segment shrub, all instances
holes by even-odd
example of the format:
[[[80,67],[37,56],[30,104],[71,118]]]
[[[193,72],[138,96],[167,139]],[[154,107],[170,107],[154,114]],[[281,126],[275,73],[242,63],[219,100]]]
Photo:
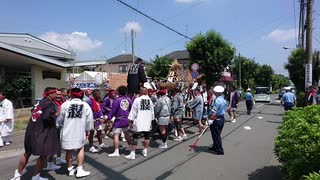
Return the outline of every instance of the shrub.
[[[305,180],[319,180],[320,178],[320,174],[315,172],[314,173],[310,173],[308,176],[304,176]]]
[[[293,110],[285,112],[283,125],[279,127],[279,132],[275,140],[275,153],[278,159],[283,165],[283,169],[289,180],[290,179],[301,179],[303,176],[315,171],[319,170],[320,164],[320,106],[315,105],[302,108],[294,108]]]
[[[305,92],[298,92],[297,95],[297,107],[305,107],[306,105],[306,103]]]

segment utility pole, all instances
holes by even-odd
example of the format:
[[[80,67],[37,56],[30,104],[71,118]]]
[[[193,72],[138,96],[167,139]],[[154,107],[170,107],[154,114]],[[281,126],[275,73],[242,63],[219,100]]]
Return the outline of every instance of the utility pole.
[[[134,64],[135,59],[134,52],[134,32],[132,28],[131,30],[131,34],[132,48],[132,63]]]
[[[300,8],[299,25],[299,32],[298,43],[297,47],[300,48],[304,48],[304,44],[305,40],[304,36],[305,30],[305,0],[300,0]]]
[[[306,54],[307,60],[306,58],[305,75],[305,89],[307,90],[312,84],[312,57],[313,59],[312,50],[313,52],[312,45],[312,22],[313,4],[314,0],[307,0],[307,7],[306,32]]]
[[[241,86],[241,56],[239,52],[239,89],[241,90],[242,89]]]

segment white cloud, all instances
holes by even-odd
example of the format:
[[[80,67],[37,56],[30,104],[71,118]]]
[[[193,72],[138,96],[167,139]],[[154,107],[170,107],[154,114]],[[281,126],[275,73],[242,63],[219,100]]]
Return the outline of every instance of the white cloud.
[[[135,32],[140,32],[142,31],[142,27],[141,26],[138,22],[132,21],[131,22],[127,22],[125,26],[122,28],[120,28],[120,32],[130,32],[132,28]]]
[[[47,32],[39,36],[39,38],[40,38],[58,46],[60,46],[66,49],[78,52],[87,52],[98,48],[102,46],[102,42],[98,40],[94,40],[90,38],[86,32],[76,32],[78,31],[67,34],[62,34],[55,32]]]
[[[176,0],[177,3],[190,3],[198,1],[202,1],[200,0]]]
[[[271,32],[266,36],[263,37],[263,39],[267,39],[277,43],[282,43],[287,42],[291,40],[295,39],[295,35],[296,31],[293,27],[292,29],[276,29]]]

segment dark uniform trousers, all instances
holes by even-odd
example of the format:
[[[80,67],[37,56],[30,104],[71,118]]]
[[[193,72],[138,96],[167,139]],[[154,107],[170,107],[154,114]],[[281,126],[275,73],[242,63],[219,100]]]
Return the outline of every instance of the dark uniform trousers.
[[[213,148],[216,152],[220,153],[224,153],[223,147],[222,146],[222,142],[221,133],[224,126],[225,119],[224,116],[213,121],[213,124],[210,125],[211,137],[212,135],[213,143]]]

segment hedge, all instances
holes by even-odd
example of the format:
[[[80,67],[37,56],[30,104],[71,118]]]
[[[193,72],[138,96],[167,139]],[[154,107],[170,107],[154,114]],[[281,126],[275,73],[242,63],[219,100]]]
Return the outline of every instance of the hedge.
[[[310,173],[308,176],[304,176],[305,180],[320,180],[320,174],[315,172],[314,173]]]
[[[314,105],[303,108],[295,108],[292,110],[286,112],[283,118],[283,125],[280,126],[278,134],[275,139],[275,153],[277,158],[283,165],[283,170],[285,174],[288,179],[302,179],[304,175],[314,172],[318,172],[320,165],[320,106]]]

